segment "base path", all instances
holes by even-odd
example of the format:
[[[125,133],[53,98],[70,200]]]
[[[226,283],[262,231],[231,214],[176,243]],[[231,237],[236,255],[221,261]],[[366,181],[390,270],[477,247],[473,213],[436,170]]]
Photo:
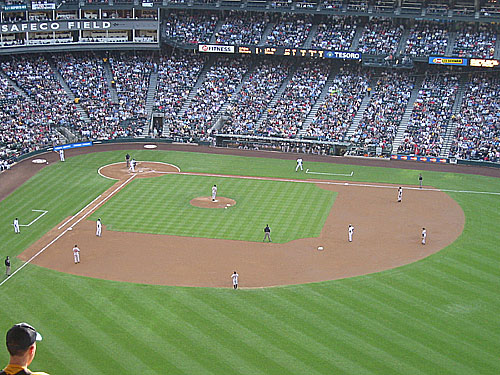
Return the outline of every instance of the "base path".
[[[167,164],[139,162],[137,174],[131,174],[123,162],[101,168],[99,173],[109,178],[118,178],[118,182],[78,216],[67,220],[59,225],[19,256],[23,261],[28,259],[71,225],[72,230],[68,231],[32,262],[38,265],[72,274],[119,281],[178,286],[231,287],[231,274],[235,270],[240,274],[240,287],[262,287],[324,281],[377,272],[408,264],[431,255],[453,242],[462,232],[466,220],[463,211],[451,197],[441,191],[405,190],[402,203],[397,203],[397,188],[378,188],[367,186],[341,185],[316,184],[321,188],[339,192],[319,237],[302,239],[283,244],[212,239],[108,231],[104,228],[102,237],[95,237],[95,223],[86,219],[91,210],[132,178],[157,176],[179,172],[178,168]],[[81,264],[73,263],[72,248],[76,243],[81,250]],[[350,223],[355,227],[354,242],[347,242],[347,228]],[[427,228],[427,245],[421,245],[420,237],[422,226]],[[221,208],[205,201],[207,208]],[[204,201],[210,198],[194,197]]]

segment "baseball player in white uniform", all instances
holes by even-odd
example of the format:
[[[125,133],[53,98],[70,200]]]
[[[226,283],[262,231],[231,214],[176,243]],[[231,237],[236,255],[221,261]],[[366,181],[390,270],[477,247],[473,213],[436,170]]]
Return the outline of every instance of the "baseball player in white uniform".
[[[15,218],[13,222],[14,229],[15,233],[20,233],[19,222],[18,218]]]
[[[96,223],[96,236],[100,237],[102,234],[102,226],[101,219],[99,218]]]
[[[300,167],[301,172],[302,170],[303,172],[303,159],[299,157],[296,161],[297,161],[296,172],[297,172]]]
[[[77,246],[76,243],[73,249],[74,260],[75,264],[80,263],[80,250]]]
[[[212,190],[212,201],[215,202],[216,200],[217,190],[217,186],[215,185],[213,185]]]
[[[422,228],[422,235],[421,233],[422,239],[422,245],[425,245],[426,243],[426,234],[427,236],[426,229],[424,228]]]
[[[59,150],[60,161],[62,162],[66,161],[65,160],[64,150],[62,149]]]
[[[235,270],[231,276],[233,284],[233,289],[237,289],[238,287],[238,278],[239,276],[237,272]]]
[[[349,223],[348,232],[348,238],[349,242],[352,242],[353,238],[354,227],[350,224]]]
[[[398,190],[398,198],[397,202],[402,202],[402,197],[403,191],[402,187],[399,187]]]
[[[130,163],[129,171],[133,172],[134,174],[135,172],[136,163],[135,159],[132,159]]]

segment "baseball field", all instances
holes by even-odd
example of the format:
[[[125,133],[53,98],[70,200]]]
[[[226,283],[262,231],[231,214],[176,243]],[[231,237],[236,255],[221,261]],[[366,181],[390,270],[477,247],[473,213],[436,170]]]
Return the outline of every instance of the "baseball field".
[[[306,161],[304,166],[314,173],[295,172],[295,160],[205,153],[125,149],[77,155],[69,152],[65,163],[51,162],[0,202],[0,257],[10,256],[15,274],[0,285],[0,332],[6,332],[14,322],[27,321],[44,335],[31,369],[57,374],[422,374],[500,374],[500,230],[500,179],[470,174],[423,171],[425,189],[416,188],[419,171]],[[235,201],[228,206],[198,206],[191,201],[208,197],[213,184],[218,185],[218,197]],[[138,161],[144,175],[133,177],[121,164],[127,151]],[[76,241],[81,250],[82,264],[73,264],[71,249]],[[240,290],[232,291],[230,275],[236,269],[240,275]],[[274,243],[262,243],[264,225],[270,224]],[[105,225],[102,238],[95,237],[95,220],[100,217]],[[351,248],[347,240],[347,224],[352,222],[356,229]],[[110,179],[102,167],[116,165],[117,179]],[[420,229],[428,228],[428,244],[420,245]],[[397,186],[404,186],[403,203],[396,203]],[[11,223],[18,216],[22,232],[15,235]],[[5,363],[8,357],[4,345],[0,350]],[[175,172],[159,165],[177,166]],[[9,172],[0,175],[0,184],[7,177]]]

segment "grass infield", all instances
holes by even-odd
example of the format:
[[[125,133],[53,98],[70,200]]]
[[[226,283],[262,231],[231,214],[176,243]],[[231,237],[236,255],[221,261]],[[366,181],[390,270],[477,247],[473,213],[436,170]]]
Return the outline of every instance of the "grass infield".
[[[360,277],[320,283],[252,290],[231,291],[228,273],[228,289],[186,288],[130,284],[79,277],[29,265],[0,288],[0,332],[5,332],[15,322],[28,321],[44,334],[31,368],[55,374],[302,374],[500,374],[499,347],[500,337],[499,298],[500,266],[499,196],[474,194],[450,193],[467,214],[464,232],[454,243],[431,257],[400,268]],[[122,160],[126,151],[99,153],[68,158],[66,162],[50,165],[0,203],[0,257],[11,255],[14,269],[20,265],[15,256],[65,218],[74,214],[114,183],[96,174],[99,166]],[[162,161],[178,165],[182,171],[289,178],[312,178],[295,170],[295,161],[202,154],[143,150],[128,152],[138,160]],[[350,181],[404,184],[418,184],[418,171],[348,166],[320,163],[306,163],[305,167],[318,172],[354,173]],[[244,205],[243,193],[250,182],[231,179],[214,180],[187,176],[165,176],[157,179],[166,183],[168,189],[195,190],[208,197],[212,183],[220,185],[220,195],[229,196]],[[424,183],[444,189],[500,191],[499,179],[478,176],[424,171]],[[137,180],[104,206],[98,213],[112,222],[113,230],[131,224],[118,213],[121,195],[138,202],[149,199],[154,207],[163,199],[144,197],[144,189],[153,189],[157,182]],[[331,206],[334,197],[310,185],[290,183],[290,198],[298,188],[301,200],[326,199]],[[21,227],[21,235],[14,235],[11,224],[16,215],[22,223],[35,217],[32,209],[49,210],[46,215],[28,228]],[[259,235],[266,214],[266,207],[256,208]],[[265,182],[261,186],[275,193],[274,183]],[[5,364],[9,357],[3,344],[0,351]],[[321,221],[324,214],[315,213],[312,223]],[[218,211],[206,219],[217,221]],[[288,198],[300,208],[303,202]],[[232,228],[231,237],[241,232]],[[305,195],[301,189],[313,189]]]

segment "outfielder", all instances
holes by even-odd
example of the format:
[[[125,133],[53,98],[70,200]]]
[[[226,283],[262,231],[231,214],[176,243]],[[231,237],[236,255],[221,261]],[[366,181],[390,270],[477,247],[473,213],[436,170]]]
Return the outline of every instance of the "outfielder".
[[[402,187],[399,187],[398,190],[398,198],[397,202],[402,202],[402,197],[403,191]]]
[[[64,150],[62,149],[59,150],[60,161],[62,162],[66,161],[65,160]]]
[[[422,228],[422,235],[421,233],[422,239],[422,245],[425,245],[426,243],[426,229],[424,228]]]
[[[301,172],[302,170],[303,172],[303,159],[299,157],[297,160],[296,173],[300,167]]]
[[[10,276],[11,270],[11,264],[9,256],[7,256],[4,262],[6,267],[6,276]]]
[[[348,232],[348,238],[349,242],[352,242],[353,237],[354,227],[350,224],[349,223]]]
[[[238,287],[238,278],[239,276],[237,272],[235,270],[231,276],[233,284],[233,289],[237,289]]]
[[[20,233],[19,222],[18,218],[15,218],[13,222],[14,229],[15,233]]]
[[[99,218],[96,223],[96,236],[101,237],[102,233],[102,226],[101,219]]]
[[[80,263],[80,250],[77,246],[76,243],[73,249],[74,260],[75,264]]]
[[[216,200],[217,190],[217,186],[215,185],[213,185],[212,190],[212,201],[215,202]]]

